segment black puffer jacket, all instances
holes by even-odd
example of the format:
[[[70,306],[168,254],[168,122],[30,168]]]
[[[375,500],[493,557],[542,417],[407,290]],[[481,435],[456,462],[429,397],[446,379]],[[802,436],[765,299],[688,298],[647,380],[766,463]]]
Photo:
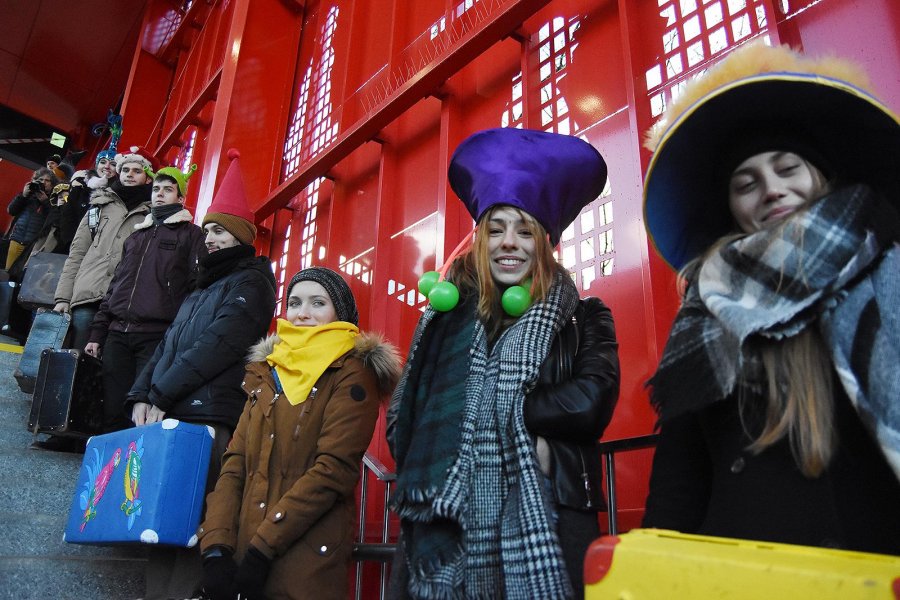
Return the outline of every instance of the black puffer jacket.
[[[43,227],[49,213],[49,201],[43,202],[39,200],[33,195],[27,196],[20,194],[13,198],[8,207],[8,211],[16,220],[10,235],[10,239],[24,245],[29,244],[35,240]]]
[[[581,301],[572,319],[560,332],[541,368],[537,387],[527,395],[523,409],[526,427],[531,433],[545,439],[549,448],[549,474],[559,503],[566,507],[587,510],[603,510],[605,506],[601,484],[602,472],[597,444],[612,416],[618,397],[620,376],[617,344],[612,314],[598,298],[588,298]]]
[[[247,397],[241,388],[248,349],[267,333],[275,308],[275,282],[270,260],[265,257],[251,257],[238,261],[230,272],[187,297],[153,356],[132,387],[126,405],[127,415],[136,401],[149,402],[165,412],[167,416],[191,422],[222,424],[234,430]]]
[[[140,333],[164,332],[174,319],[184,299],[195,287],[199,258],[206,255],[203,230],[192,222],[192,214],[183,209],[156,225],[153,216],[148,214],[124,243],[122,258],[91,326],[90,342],[104,343],[109,331]]]

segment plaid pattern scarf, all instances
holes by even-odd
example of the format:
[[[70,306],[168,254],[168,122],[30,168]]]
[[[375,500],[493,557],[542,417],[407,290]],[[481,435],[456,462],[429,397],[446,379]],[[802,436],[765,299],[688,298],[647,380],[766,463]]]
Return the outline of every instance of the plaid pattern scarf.
[[[420,495],[402,487],[403,472],[398,468],[398,490],[391,503],[402,519],[409,580],[408,591],[413,598],[455,599],[470,598],[550,599],[570,597],[571,591],[557,536],[546,514],[531,436],[525,428],[522,408],[525,396],[534,386],[541,366],[559,329],[569,320],[578,303],[578,293],[570,279],[559,274],[545,301],[536,303],[501,336],[490,350],[484,326],[467,313],[474,325],[460,416],[458,446],[450,455],[451,467],[442,474],[440,489],[429,488],[418,505],[408,500]],[[416,333],[420,342],[409,357],[412,364],[424,357],[425,334]],[[457,369],[443,357],[440,368]],[[439,553],[430,555],[424,548],[439,548]],[[421,436],[419,429],[413,429],[413,437]],[[432,345],[441,338],[431,335]],[[398,433],[403,411],[398,414]],[[439,408],[423,406],[425,412]]]
[[[900,221],[894,209],[863,185],[840,188],[779,226],[749,235],[725,245],[704,262],[694,283],[690,286],[673,327],[656,374],[650,379],[651,399],[662,421],[730,397],[739,381],[761,382],[761,361],[743,346],[752,334],[777,340],[794,335],[813,323],[820,328],[845,391],[900,478],[900,325],[894,304],[900,295]],[[712,382],[706,386],[696,387],[697,380]]]

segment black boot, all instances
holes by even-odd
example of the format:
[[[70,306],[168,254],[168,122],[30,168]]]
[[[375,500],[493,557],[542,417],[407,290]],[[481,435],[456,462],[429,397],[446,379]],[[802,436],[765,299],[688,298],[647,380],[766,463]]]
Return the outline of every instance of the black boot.
[[[31,449],[46,450],[51,451],[77,453],[83,454],[85,452],[86,440],[79,438],[71,438],[60,436],[51,436],[43,441],[34,441],[30,446]]]

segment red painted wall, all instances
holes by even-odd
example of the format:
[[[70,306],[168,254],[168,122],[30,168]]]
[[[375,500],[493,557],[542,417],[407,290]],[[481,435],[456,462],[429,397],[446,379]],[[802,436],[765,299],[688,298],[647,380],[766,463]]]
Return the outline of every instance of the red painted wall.
[[[266,219],[258,247],[272,257],[281,283],[303,265],[325,265],[345,272],[357,297],[363,328],[380,331],[405,352],[424,301],[414,289],[420,273],[437,267],[473,225],[446,183],[446,167],[453,149],[468,134],[487,127],[518,125],[582,135],[599,149],[609,163],[610,190],[586,209],[559,250],[584,295],[599,295],[614,311],[624,378],[619,405],[604,440],[651,433],[655,421],[643,385],[654,369],[678,305],[673,275],[655,254],[643,228],[641,181],[649,155],[640,146],[641,134],[651,125],[672,88],[723,55],[733,45],[762,34],[818,54],[831,51],[862,61],[871,71],[876,87],[889,107],[900,108],[900,6],[892,0],[697,0],[692,10],[690,0],[553,0],[476,58],[455,66],[454,74],[337,163],[322,180],[284,203],[274,218]],[[175,120],[199,129],[194,161],[202,166],[193,183],[200,218],[222,176],[225,150],[232,145],[242,149],[245,181],[255,197],[267,197],[313,157],[320,156],[404,80],[424,74],[430,60],[460,41],[444,37],[458,14],[472,22],[503,3],[436,0],[403,1],[311,0],[301,9],[281,0],[222,0],[211,9],[234,12],[216,26],[227,43],[209,45],[197,58],[224,65],[210,101],[194,107],[182,97]],[[627,529],[640,523],[652,451],[620,456],[617,466],[621,524]],[[164,81],[159,69],[140,57],[132,73],[130,90],[149,89]],[[144,107],[139,96],[128,96],[126,122],[152,123],[159,115],[133,115]],[[369,539],[377,539],[382,516],[379,492],[368,508]],[[369,450],[391,467],[381,422]]]
[[[0,159],[0,231],[5,232],[11,222],[12,218],[6,209],[10,201],[18,194],[22,192],[25,185],[31,178],[33,171],[22,167],[10,161]]]

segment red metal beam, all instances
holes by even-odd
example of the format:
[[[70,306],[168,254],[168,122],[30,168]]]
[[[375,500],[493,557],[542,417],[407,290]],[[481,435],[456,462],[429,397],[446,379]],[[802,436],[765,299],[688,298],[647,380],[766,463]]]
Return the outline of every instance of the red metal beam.
[[[359,146],[372,138],[421,99],[431,94],[445,81],[497,42],[515,31],[521,23],[547,4],[551,0],[519,0],[511,2],[490,20],[478,25],[474,30],[443,54],[424,67],[399,87],[379,106],[368,115],[340,134],[333,144],[302,165],[297,173],[277,187],[265,198],[250,206],[258,222],[282,207],[316,179],[324,175]]]
[[[178,143],[180,137],[189,126],[198,124],[199,116],[209,101],[216,99],[218,92],[222,71],[221,66],[207,84],[200,92],[190,106],[160,141],[154,152],[155,156],[162,156],[165,150]],[[209,128],[208,124],[203,128]]]

